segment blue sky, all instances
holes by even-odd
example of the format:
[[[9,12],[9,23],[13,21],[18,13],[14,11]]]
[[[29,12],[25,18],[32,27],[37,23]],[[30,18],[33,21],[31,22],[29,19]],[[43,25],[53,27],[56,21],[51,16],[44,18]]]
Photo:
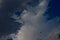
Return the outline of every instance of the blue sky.
[[[48,20],[52,19],[56,17],[60,17],[60,0],[50,0],[48,7],[49,7],[46,13],[46,14],[50,15],[48,17]]]

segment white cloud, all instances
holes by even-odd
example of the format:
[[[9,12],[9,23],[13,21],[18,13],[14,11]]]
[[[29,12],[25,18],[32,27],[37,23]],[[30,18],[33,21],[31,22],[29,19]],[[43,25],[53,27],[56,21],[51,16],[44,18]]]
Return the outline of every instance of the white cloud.
[[[43,17],[43,15],[47,9],[48,3],[46,0],[45,0],[41,1],[41,2],[38,6],[34,7],[29,8],[31,7],[28,6],[27,10],[24,10],[22,14],[24,15],[21,16],[22,20],[26,23],[21,27],[21,30],[19,30],[17,35],[16,36],[17,38],[16,39],[19,40],[35,40],[40,39],[40,31],[43,31],[43,28],[44,30],[47,24],[44,23],[45,17]],[[36,16],[35,14],[36,12]],[[17,20],[16,19],[16,21],[17,21]],[[42,35],[42,37],[43,37],[43,36]],[[15,39],[14,39],[14,40],[15,40]]]

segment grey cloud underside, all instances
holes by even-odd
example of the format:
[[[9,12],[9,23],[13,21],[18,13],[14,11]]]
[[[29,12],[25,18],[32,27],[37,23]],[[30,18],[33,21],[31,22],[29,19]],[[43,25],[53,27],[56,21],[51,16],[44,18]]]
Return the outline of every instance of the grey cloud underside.
[[[2,2],[2,7],[0,9],[0,37],[2,35],[6,35],[12,33],[16,33],[17,30],[21,27],[22,23],[20,24],[21,23],[17,23],[13,22],[16,20],[9,17],[13,14],[13,12],[19,8],[22,9],[24,7],[21,7],[21,5],[19,1],[17,0],[18,1],[14,0],[8,0],[10,1],[6,0],[2,0],[3,4]]]
[[[31,2],[32,0],[2,0],[2,2],[0,6],[2,7],[0,8],[0,37],[1,35],[7,35],[7,34],[16,33],[18,29],[21,27],[22,23],[14,22],[16,20],[12,18],[10,18],[11,15],[13,15],[16,10],[20,10],[21,11],[22,10],[22,12],[26,6],[26,5],[29,5],[28,2],[33,3],[33,2]],[[35,0],[35,2],[38,0]],[[37,5],[38,3],[36,3]],[[30,6],[32,6],[32,4]],[[33,0],[34,1],[34,0]],[[34,4],[33,5],[34,5]],[[17,14],[18,15],[18,14]],[[20,15],[20,14],[19,15]]]

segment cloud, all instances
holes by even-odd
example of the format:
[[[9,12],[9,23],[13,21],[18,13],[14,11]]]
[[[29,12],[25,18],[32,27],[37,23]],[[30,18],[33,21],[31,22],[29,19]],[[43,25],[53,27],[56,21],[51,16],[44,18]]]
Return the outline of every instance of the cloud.
[[[41,40],[41,39],[43,40],[47,38],[49,38],[47,36],[49,36],[49,35],[51,31],[54,30],[54,28],[57,28],[59,26],[60,23],[59,22],[60,21],[60,18],[57,17],[52,19],[53,19],[48,21],[46,20],[47,16],[42,15],[47,11],[47,8],[48,8],[48,3],[49,3],[49,0],[43,0],[37,6],[32,7],[26,4],[24,4],[25,6],[24,6],[25,7],[22,13],[21,16],[18,16],[13,13],[13,15],[12,16],[10,16],[12,19],[15,19],[15,20],[13,20],[14,23],[11,24],[14,24],[12,29],[13,29],[12,34],[10,33],[9,35],[6,35],[7,36],[7,39],[9,37],[13,38],[13,40]],[[14,24],[14,23],[23,23],[23,25],[20,27],[20,25],[19,26],[16,26],[16,24]],[[15,27],[17,28],[16,30],[14,30]],[[15,34],[16,31],[17,30],[17,34]],[[17,30],[17,29],[20,29],[20,30]],[[2,37],[5,40],[4,37]],[[9,30],[8,30],[10,32]],[[10,8],[10,7],[9,8]],[[18,24],[17,24],[18,25]],[[18,27],[18,28],[17,27]],[[13,33],[14,32],[14,33]]]
[[[44,40],[59,40],[60,38],[59,39],[60,31],[60,26],[58,26],[58,27],[53,29],[48,35],[48,36],[45,37]]]
[[[0,36],[12,34],[10,33],[16,33],[17,31],[18,30],[19,30],[22,25],[22,22],[18,23],[19,22],[14,22],[16,19],[10,17],[14,16],[15,18],[15,12],[19,10],[20,11],[25,9],[27,5],[27,2],[31,1],[29,0],[24,1],[26,0],[0,0],[0,5],[1,3],[0,7],[1,5],[0,12]],[[17,18],[17,15],[16,16]],[[19,20],[18,19],[18,21],[19,21]]]
[[[16,33],[19,28],[20,28],[22,24],[20,23],[13,22],[16,20],[10,17],[14,14],[15,14],[16,9],[17,10],[21,10],[19,11],[23,10],[24,6],[20,5],[24,2],[21,3],[21,1],[17,0],[18,1],[14,0],[8,0],[10,1],[6,0],[2,0],[0,2],[2,1],[2,7],[0,9],[0,36],[4,35],[8,35],[12,33]]]
[[[39,5],[35,7],[31,7],[31,9],[28,5],[27,10],[25,10],[22,12],[23,16],[22,14],[21,18],[24,22],[25,23],[21,28],[21,30],[19,30],[16,36],[17,38],[16,39],[19,40],[35,40],[40,39],[40,31],[41,33],[42,31],[42,36],[41,37],[45,37],[43,36],[47,34],[43,34],[47,32],[47,28],[50,28],[46,25],[49,25],[46,23],[45,25],[45,17],[43,15],[47,9],[48,3],[46,0],[43,0]],[[35,14],[36,12],[36,16]],[[16,21],[17,21],[17,20],[16,19]],[[43,32],[44,31],[46,32]],[[15,39],[14,39],[14,40],[15,40]]]
[[[60,19],[58,17],[54,18],[53,19],[48,21],[47,23],[46,21],[46,17],[48,16],[44,16],[42,15],[46,12],[47,8],[49,2],[47,0],[43,0],[38,6],[34,7],[29,7],[28,5],[27,10],[24,10],[22,14],[24,15],[21,16],[22,20],[26,23],[21,27],[21,31],[20,29],[17,34],[15,39],[13,40],[17,39],[15,40],[42,40],[40,39],[44,40],[45,37],[48,36],[48,35],[53,29],[58,27],[60,23],[59,24]],[[35,15],[35,13],[36,13],[36,14]],[[18,22],[19,22],[19,21],[18,20]]]
[[[3,4],[2,0],[0,0],[0,9],[2,6],[2,2]]]

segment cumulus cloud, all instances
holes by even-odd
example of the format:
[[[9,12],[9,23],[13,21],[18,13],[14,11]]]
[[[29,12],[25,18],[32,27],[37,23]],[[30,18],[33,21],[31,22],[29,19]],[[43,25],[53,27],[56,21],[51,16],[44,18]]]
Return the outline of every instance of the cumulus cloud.
[[[2,39],[4,40],[7,39],[9,37],[10,38],[10,37],[13,38],[13,40],[44,40],[44,39],[48,38],[47,36],[48,36],[49,33],[52,31],[53,29],[60,25],[59,24],[60,24],[59,22],[60,21],[60,19],[57,17],[53,19],[48,21],[46,19],[47,16],[45,16],[43,15],[47,11],[47,8],[48,8],[48,3],[49,3],[49,0],[39,0],[40,3],[36,6],[33,7],[26,4],[25,4],[25,2],[23,2],[24,4],[23,4],[23,8],[22,9],[24,8],[24,9],[22,13],[21,16],[18,16],[14,14],[15,11],[14,10],[16,9],[14,8],[14,10],[13,10],[14,11],[12,16],[10,16],[11,18],[15,19],[13,24],[14,24],[13,30],[14,30],[14,33],[12,32],[12,34],[10,33],[10,35],[6,35],[6,37],[4,37],[2,36]],[[20,24],[17,29],[20,29],[20,30],[17,30],[17,34],[15,34],[16,30],[14,30],[14,27],[17,27],[14,23],[23,23],[23,25],[20,27]],[[11,7],[8,7],[7,10],[8,8],[11,8]],[[30,0],[29,0],[30,1]],[[12,1],[11,1],[12,2]],[[14,1],[13,2],[14,2]],[[26,1],[27,2],[27,1]],[[12,5],[11,5],[12,6]],[[16,5],[15,5],[16,6]],[[20,7],[20,6],[19,7]],[[12,7],[13,8],[13,7]],[[25,8],[24,7],[25,7]],[[18,8],[19,9],[19,8]],[[9,32],[10,32],[10,31]]]
[[[0,8],[0,36],[4,35],[8,35],[12,33],[16,33],[16,31],[20,28],[22,24],[20,23],[13,22],[16,20],[10,17],[14,14],[15,14],[16,9],[17,10],[21,10],[19,11],[23,10],[24,6],[20,4],[27,4],[23,2],[25,1],[17,0],[0,0],[0,4],[3,6]],[[1,2],[2,2],[2,3],[1,4]]]
[[[15,14],[16,10],[20,10],[18,11],[24,10],[25,7],[26,9],[27,2],[32,1],[30,0],[0,0],[0,5],[1,3],[0,7],[1,5],[0,12],[0,36],[4,35],[8,35],[12,33],[16,33],[19,28],[20,30],[20,28],[22,24],[22,21],[21,23],[15,22],[13,22],[17,19],[12,18],[10,17],[14,15],[15,18],[16,18],[14,14]],[[19,21],[19,20],[18,19],[18,21]]]
[[[13,39],[16,40],[14,39],[19,40],[44,40],[45,37],[51,32],[53,28],[57,27],[59,25],[58,21],[59,23],[60,19],[59,18],[55,18],[47,22],[46,21],[46,16],[43,16],[43,15],[46,11],[47,10],[48,2],[47,0],[43,0],[38,6],[34,7],[29,7],[28,5],[27,10],[24,10],[22,14],[24,15],[21,16],[22,20],[26,23],[21,27],[21,30],[19,30],[16,36],[18,38]],[[18,20],[18,22],[19,22],[19,21]]]
[[[24,22],[25,23],[21,28],[21,30],[19,30],[16,36],[17,38],[16,39],[19,40],[36,40],[40,39],[40,32],[42,32],[44,28],[45,32],[41,33],[43,34],[42,35],[43,38],[45,34],[42,33],[45,33],[46,33],[46,31],[47,29],[45,28],[50,28],[46,26],[49,24],[45,24],[45,17],[43,15],[47,9],[48,3],[48,1],[44,0],[40,3],[38,4],[40,5],[33,7],[29,7],[28,5],[27,10],[25,10],[22,12],[23,16],[22,14],[21,18]],[[35,13],[36,13],[36,14],[35,15]],[[14,40],[15,40],[15,39],[14,39]]]

